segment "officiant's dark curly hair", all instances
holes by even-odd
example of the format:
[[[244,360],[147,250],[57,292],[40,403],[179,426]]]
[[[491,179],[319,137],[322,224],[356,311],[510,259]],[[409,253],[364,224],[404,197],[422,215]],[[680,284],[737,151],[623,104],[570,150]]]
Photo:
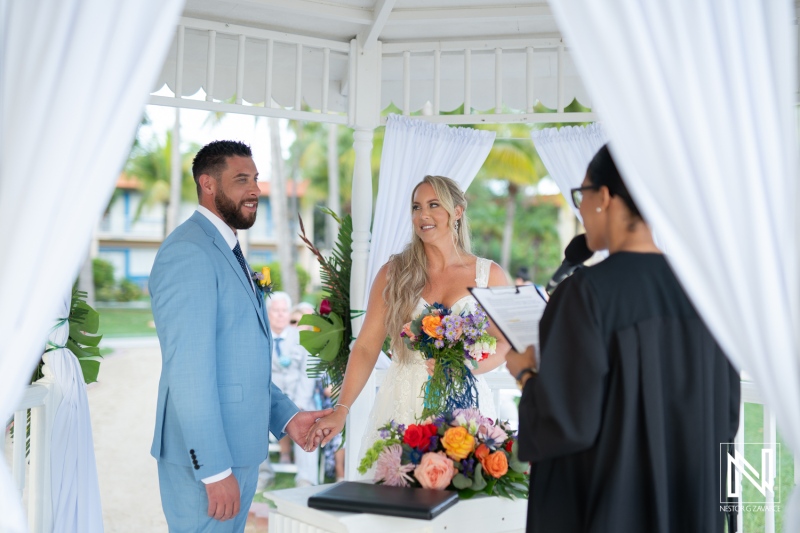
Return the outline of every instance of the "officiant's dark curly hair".
[[[199,177],[204,174],[210,175],[218,179],[220,172],[226,168],[227,164],[226,158],[234,156],[245,157],[252,157],[252,153],[249,146],[239,141],[222,140],[212,142],[206,145],[198,151],[193,161],[192,170],[198,196],[199,199],[201,195],[201,188],[199,182]]]

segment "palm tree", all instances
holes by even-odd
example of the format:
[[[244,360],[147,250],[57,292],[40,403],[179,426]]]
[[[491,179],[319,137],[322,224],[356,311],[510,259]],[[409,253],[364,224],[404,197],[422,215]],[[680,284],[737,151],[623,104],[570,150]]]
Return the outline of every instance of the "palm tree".
[[[520,191],[527,186],[535,185],[546,172],[530,138],[530,127],[522,124],[498,124],[494,125],[481,126],[481,129],[490,129],[497,132],[498,137],[484,164],[479,172],[478,177],[485,180],[500,180],[505,182],[507,193],[505,209],[505,220],[502,238],[501,257],[500,265],[507,271],[510,265],[515,216]]]
[[[168,232],[167,222],[168,207],[170,199],[172,132],[167,132],[164,144],[157,138],[153,138],[146,146],[141,146],[134,151],[134,155],[128,162],[125,169],[128,174],[138,179],[142,185],[142,198],[135,212],[133,222],[137,221],[145,208],[160,204],[164,206],[164,238]],[[181,199],[191,201],[196,198],[196,186],[192,176],[191,169],[192,157],[199,150],[199,146],[192,143],[187,151],[181,154]]]

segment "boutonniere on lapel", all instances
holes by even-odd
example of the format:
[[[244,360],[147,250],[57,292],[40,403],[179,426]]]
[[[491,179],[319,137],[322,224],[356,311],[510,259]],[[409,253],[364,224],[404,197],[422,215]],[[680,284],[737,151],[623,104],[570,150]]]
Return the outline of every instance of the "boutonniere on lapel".
[[[261,272],[253,272],[252,277],[254,284],[260,289],[264,296],[269,297],[273,291],[273,286],[270,273],[270,268],[266,266],[262,268]]]

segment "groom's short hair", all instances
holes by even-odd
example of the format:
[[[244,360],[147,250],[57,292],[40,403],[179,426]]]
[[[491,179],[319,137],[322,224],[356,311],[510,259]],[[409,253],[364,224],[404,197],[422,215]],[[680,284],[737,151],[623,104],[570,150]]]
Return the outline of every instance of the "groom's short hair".
[[[227,158],[233,156],[248,157],[252,157],[252,153],[250,147],[242,142],[236,141],[223,140],[209,143],[199,150],[193,161],[192,169],[194,180],[196,184],[198,199],[201,194],[201,190],[199,182],[199,177],[204,174],[208,174],[218,179],[220,172],[226,168],[227,164]]]

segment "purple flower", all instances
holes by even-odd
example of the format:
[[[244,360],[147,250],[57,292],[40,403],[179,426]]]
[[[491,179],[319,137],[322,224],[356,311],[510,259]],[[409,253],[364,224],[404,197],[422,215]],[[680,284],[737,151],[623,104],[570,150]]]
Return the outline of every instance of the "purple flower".
[[[407,472],[413,471],[415,467],[414,463],[402,465],[402,447],[398,444],[394,444],[384,449],[380,454],[377,460],[374,480],[377,482],[382,482],[387,485],[404,487],[408,486],[412,479]]]
[[[444,348],[444,341],[440,339],[436,339],[438,340],[435,340],[434,345],[436,348],[440,349]]]
[[[468,458],[461,461],[462,471],[463,475],[469,477],[474,473],[474,469],[475,461],[473,458]]]
[[[471,408],[469,409],[457,409],[452,412],[453,419],[451,423],[452,426],[461,426],[466,428],[471,435],[476,435],[480,426],[488,426],[493,424],[490,418],[484,417],[477,409]]]

